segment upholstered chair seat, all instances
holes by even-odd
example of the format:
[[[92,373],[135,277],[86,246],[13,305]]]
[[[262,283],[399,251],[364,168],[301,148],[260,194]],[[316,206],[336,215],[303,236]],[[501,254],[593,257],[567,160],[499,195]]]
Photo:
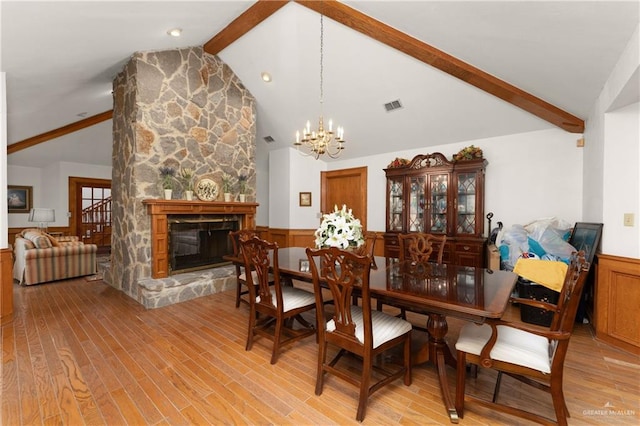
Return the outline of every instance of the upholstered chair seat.
[[[283,286],[282,287],[283,313],[286,312],[307,306],[310,304],[315,304],[315,298],[314,294],[304,290],[293,287]],[[271,292],[272,301],[275,307],[278,308],[278,299],[274,288]],[[260,304],[260,296],[257,295],[256,302]]]
[[[396,317],[390,316],[379,311],[371,310],[373,338],[373,349],[377,348],[385,343],[403,335],[410,331],[412,327],[411,323]],[[351,306],[351,311],[352,319],[355,324],[355,335],[359,342],[364,343],[364,335],[363,312],[361,307],[357,306]],[[326,328],[327,332],[333,332],[335,329],[335,322],[332,318],[327,324]]]
[[[490,353],[491,360],[502,361],[523,366],[546,373],[551,373],[550,355],[553,351],[552,343],[546,337],[535,335],[525,331],[506,326],[497,326],[497,339]],[[459,338],[455,346],[457,350],[480,356],[483,348],[489,340],[492,334],[491,326],[485,324],[480,326],[473,324],[466,324],[461,330]]]

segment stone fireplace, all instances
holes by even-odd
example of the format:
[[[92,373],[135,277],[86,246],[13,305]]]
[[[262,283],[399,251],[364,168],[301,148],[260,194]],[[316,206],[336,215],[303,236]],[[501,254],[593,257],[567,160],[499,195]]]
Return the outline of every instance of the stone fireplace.
[[[172,256],[177,253],[186,257],[200,251],[205,251],[213,254],[210,263],[198,265],[207,267],[216,266],[212,263],[229,264],[222,259],[228,247],[228,231],[239,229],[255,228],[256,203],[238,203],[190,201],[182,200],[143,200],[151,217],[152,278],[164,278],[172,274]],[[217,247],[202,248],[201,243],[205,240],[198,235],[203,231],[208,234],[217,233]],[[192,225],[181,227],[192,232],[185,232],[181,234],[183,239],[172,244],[171,240],[174,236],[170,229],[178,225]],[[214,245],[214,239],[209,239],[210,243]]]
[[[240,228],[255,226],[255,100],[228,66],[215,56],[205,53],[200,47],[164,51],[135,53],[114,80],[113,147],[113,168],[112,177],[113,215],[112,250],[109,283],[150,308],[188,299],[191,292],[193,297],[225,289],[235,284],[233,269],[222,262],[209,272],[197,272],[200,266],[183,268],[184,274],[169,274],[171,263],[161,251],[168,252],[169,223],[177,224],[188,217],[205,223],[236,216]],[[214,201],[182,201],[185,184],[176,178],[172,200],[162,201],[159,167],[171,167],[179,173],[180,168],[193,168],[197,180],[204,178],[212,179],[221,189],[223,173],[236,178],[241,174],[247,176],[248,190],[246,203]],[[189,253],[188,233],[183,235],[180,261],[186,261]],[[199,282],[195,291],[178,290],[179,282]],[[164,221],[164,233],[156,233],[160,216]],[[163,217],[152,212],[165,209]],[[166,291],[167,295],[148,293]],[[159,266],[159,259],[163,257],[164,266]],[[221,250],[213,246],[203,250]],[[212,289],[203,289],[207,281]],[[191,237],[198,235],[191,230]]]
[[[168,217],[168,262],[170,275],[229,264],[225,257],[233,253],[232,245],[228,237],[229,232],[240,230],[240,217],[236,215],[223,215],[215,216],[201,215],[184,217],[180,215],[173,215]]]

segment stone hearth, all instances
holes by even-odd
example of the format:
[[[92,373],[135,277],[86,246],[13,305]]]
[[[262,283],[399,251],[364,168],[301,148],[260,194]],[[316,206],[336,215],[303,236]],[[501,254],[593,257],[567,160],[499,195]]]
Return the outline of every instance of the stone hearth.
[[[227,290],[234,289],[236,285],[235,267],[231,265],[226,266],[173,275],[167,278],[155,279],[153,278],[143,279],[138,282],[139,292],[138,300],[147,308],[157,308],[203,296],[212,294]]]
[[[173,275],[169,277],[156,279],[152,278],[143,279],[138,282],[138,301],[148,309],[157,308],[228,290],[235,289],[236,283],[235,267],[228,265],[226,266]],[[103,277],[103,281],[112,285],[111,264],[108,260],[98,263],[98,273]]]

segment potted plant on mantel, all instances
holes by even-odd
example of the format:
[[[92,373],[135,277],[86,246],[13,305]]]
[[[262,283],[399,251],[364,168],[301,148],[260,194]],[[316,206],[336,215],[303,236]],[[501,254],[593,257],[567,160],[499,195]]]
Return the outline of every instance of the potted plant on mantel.
[[[184,188],[185,192],[185,196],[186,200],[193,200],[193,186],[194,170],[190,168],[186,168],[182,167],[180,171],[180,177],[183,183]]]
[[[239,201],[241,202],[245,202],[246,200],[247,184],[248,180],[248,176],[244,174],[240,174],[238,177],[239,197]]]
[[[232,176],[226,173],[223,173],[222,178],[222,184],[224,201],[226,202],[230,202],[232,196],[231,192],[233,185],[233,180]]]
[[[172,191],[174,187],[174,178],[176,171],[172,167],[166,166],[162,166],[159,170],[160,175],[162,187],[164,191],[164,199],[168,200],[172,199]]]

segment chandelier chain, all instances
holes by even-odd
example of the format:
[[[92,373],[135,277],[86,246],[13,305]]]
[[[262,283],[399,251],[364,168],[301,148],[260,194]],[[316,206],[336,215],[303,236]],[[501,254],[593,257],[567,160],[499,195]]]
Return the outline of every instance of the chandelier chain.
[[[323,19],[323,15],[321,12],[320,23],[321,32],[320,39],[320,96],[321,112],[322,114],[323,100],[323,58],[324,32]]]
[[[294,145],[299,152],[304,155],[309,155],[319,159],[321,155],[326,155],[331,158],[338,158],[344,148],[344,129],[339,125],[334,133],[333,129],[332,120],[329,119],[328,128],[324,128],[323,111],[324,89],[324,19],[323,8],[324,4],[321,1],[320,22],[320,114],[317,130],[312,130],[309,120],[301,132],[297,131]]]

